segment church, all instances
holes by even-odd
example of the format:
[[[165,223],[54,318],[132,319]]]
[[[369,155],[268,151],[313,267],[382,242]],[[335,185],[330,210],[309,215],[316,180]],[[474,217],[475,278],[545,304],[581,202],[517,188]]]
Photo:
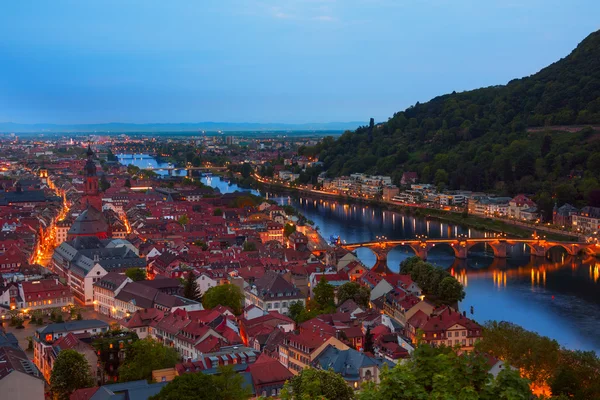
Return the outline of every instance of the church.
[[[124,225],[113,210],[102,211],[102,198],[100,194],[98,177],[92,149],[88,146],[86,163],[84,169],[85,178],[83,195],[75,208],[82,210],[72,223],[57,224],[58,229],[68,229],[65,236],[65,240],[55,249],[50,266],[55,273],[66,279],[75,299],[82,304],[87,305],[93,304],[93,284],[109,272],[123,273],[130,268],[146,268],[146,259],[139,256],[138,251],[129,241],[123,239],[125,235]]]

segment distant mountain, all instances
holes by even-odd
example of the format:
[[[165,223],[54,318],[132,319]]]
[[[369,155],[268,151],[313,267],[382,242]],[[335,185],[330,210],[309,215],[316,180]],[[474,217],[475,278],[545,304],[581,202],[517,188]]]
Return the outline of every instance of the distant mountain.
[[[20,124],[10,122],[0,123],[0,132],[7,133],[38,132],[109,132],[113,133],[128,132],[177,132],[212,131],[331,131],[343,131],[349,129],[354,129],[361,123],[357,122],[306,123],[302,124],[270,123],[240,123],[218,122],[178,123],[151,123],[145,124],[123,123],[77,124]]]
[[[319,146],[302,150],[307,154],[318,155],[332,177],[357,172],[365,172],[392,175],[397,183],[405,171],[417,171],[421,181],[434,183],[447,188],[494,191],[504,194],[513,194],[517,192],[537,193],[546,214],[554,201],[582,204],[600,202],[596,193],[600,188],[600,135],[587,125],[600,126],[600,30],[585,38],[571,54],[531,76],[511,81],[507,84],[440,96],[397,113],[385,123],[361,127],[352,132],[346,132],[336,140],[328,138]],[[551,126],[562,126],[558,130]]]

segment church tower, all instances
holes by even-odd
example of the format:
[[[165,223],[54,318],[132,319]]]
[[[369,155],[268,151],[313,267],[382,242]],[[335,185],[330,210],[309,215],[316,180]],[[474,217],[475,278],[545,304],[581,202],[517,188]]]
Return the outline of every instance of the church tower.
[[[84,183],[84,193],[81,199],[81,203],[84,208],[88,205],[93,206],[96,210],[101,211],[102,209],[102,201],[99,190],[99,182],[95,163],[93,159],[94,153],[88,144],[87,159],[84,169],[85,182]]]

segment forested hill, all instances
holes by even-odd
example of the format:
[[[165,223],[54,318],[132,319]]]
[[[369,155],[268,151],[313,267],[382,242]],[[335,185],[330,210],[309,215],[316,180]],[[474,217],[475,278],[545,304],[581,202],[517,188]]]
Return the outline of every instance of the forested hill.
[[[397,113],[385,123],[361,127],[353,132],[345,132],[337,141],[329,137],[316,147],[300,149],[302,153],[320,156],[330,176],[346,175],[353,172],[362,172],[392,175],[398,183],[403,171],[417,171],[421,181],[434,183],[453,189],[485,190],[506,194],[519,192],[555,195],[558,185],[569,185],[560,188],[559,201],[587,203],[591,191],[600,187],[600,139],[593,129],[587,127],[576,133],[552,132],[551,128],[528,132],[526,128],[562,125],[600,126],[600,30],[584,39],[571,54],[531,76],[511,81],[507,84],[440,96]],[[583,173],[580,179],[573,179]]]

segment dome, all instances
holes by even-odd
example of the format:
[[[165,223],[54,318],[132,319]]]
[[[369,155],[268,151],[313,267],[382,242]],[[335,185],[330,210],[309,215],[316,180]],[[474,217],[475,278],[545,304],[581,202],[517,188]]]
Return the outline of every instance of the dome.
[[[109,230],[109,226],[102,212],[99,211],[92,206],[88,206],[76,219],[71,226],[68,232],[68,236],[101,236],[106,237]]]

